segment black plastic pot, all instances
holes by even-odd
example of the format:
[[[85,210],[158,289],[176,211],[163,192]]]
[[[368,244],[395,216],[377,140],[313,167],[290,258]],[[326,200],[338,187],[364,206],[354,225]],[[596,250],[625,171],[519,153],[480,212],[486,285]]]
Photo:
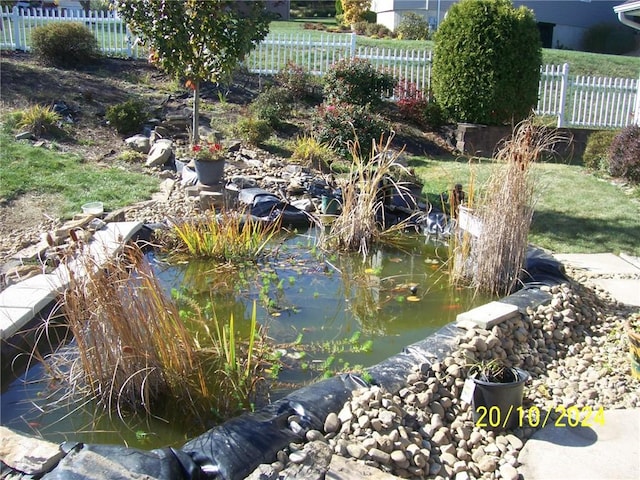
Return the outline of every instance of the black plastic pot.
[[[530,377],[529,373],[518,368],[510,368],[517,380],[507,383],[498,383],[472,378],[475,385],[472,403],[474,420],[475,424],[488,430],[512,429],[518,426],[520,414],[518,409],[522,406],[524,384]]]

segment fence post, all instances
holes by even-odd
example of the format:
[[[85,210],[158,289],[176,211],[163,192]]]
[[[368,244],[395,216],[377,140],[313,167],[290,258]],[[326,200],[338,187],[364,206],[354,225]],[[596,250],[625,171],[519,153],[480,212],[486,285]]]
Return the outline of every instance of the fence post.
[[[565,125],[566,99],[567,92],[568,88],[568,81],[569,67],[568,63],[564,63],[562,67],[561,81],[560,96],[560,102],[558,114],[558,120],[557,127],[559,128]]]
[[[640,76],[637,81],[636,88],[635,108],[634,109],[634,123],[636,126],[640,126]]]
[[[14,50],[21,50],[20,35],[19,21],[20,19],[18,7],[14,6],[12,10],[11,22],[12,24],[11,26],[13,35],[14,43]]]
[[[351,58],[354,58],[356,54],[356,40],[357,36],[355,32],[352,32],[351,35],[350,54]]]

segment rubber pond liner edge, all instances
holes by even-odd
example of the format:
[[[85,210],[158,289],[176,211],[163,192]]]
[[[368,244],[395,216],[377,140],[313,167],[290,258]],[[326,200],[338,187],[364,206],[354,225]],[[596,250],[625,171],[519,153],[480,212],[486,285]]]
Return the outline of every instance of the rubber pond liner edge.
[[[61,445],[61,454],[50,462],[49,471],[39,478],[49,480],[78,480],[88,478],[133,478],[137,474],[146,474],[158,479],[174,480],[187,479],[215,479],[236,480],[243,479],[262,463],[272,462],[277,453],[290,443],[302,440],[306,431],[310,429],[322,430],[325,418],[331,412],[339,411],[355,389],[367,386],[367,382],[354,374],[342,374],[301,388],[256,412],[246,413],[213,428],[183,445],[180,449],[166,448],[147,451],[112,445],[98,445],[66,442]],[[405,384],[408,375],[417,367],[428,373],[432,364],[444,358],[452,351],[459,329],[451,322],[423,340],[404,347],[401,352],[367,369],[373,384],[378,385],[393,393],[399,391]],[[550,286],[562,283],[566,278],[562,264],[539,249],[529,249],[527,265],[528,279],[522,289],[499,301],[517,306],[521,314],[530,306],[538,306],[551,300],[551,294],[540,289],[542,285]]]

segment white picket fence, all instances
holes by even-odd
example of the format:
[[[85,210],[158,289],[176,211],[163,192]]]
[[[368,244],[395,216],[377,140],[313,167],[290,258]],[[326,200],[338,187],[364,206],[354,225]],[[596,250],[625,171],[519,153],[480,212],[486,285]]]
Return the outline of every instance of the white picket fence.
[[[322,76],[336,62],[344,58],[366,58],[378,69],[387,71],[406,86],[410,83],[425,93],[431,88],[432,51],[363,47],[356,46],[356,34],[269,34],[243,62],[250,72],[261,74],[275,74],[291,62],[318,76]],[[535,114],[556,117],[558,127],[620,128],[632,124],[640,125],[640,79],[569,76],[569,68],[567,64],[561,66],[547,65],[542,67],[538,103]],[[29,50],[31,30],[47,22],[60,21],[84,22],[95,33],[101,50],[108,55],[138,58],[146,56],[147,52],[139,46],[121,19],[113,13],[97,12],[45,10],[26,10],[5,7],[1,9],[0,49]]]

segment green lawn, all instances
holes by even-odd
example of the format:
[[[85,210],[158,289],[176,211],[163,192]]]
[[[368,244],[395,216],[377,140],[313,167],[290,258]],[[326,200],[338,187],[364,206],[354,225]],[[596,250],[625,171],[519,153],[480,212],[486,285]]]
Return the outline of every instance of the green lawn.
[[[78,156],[32,146],[26,143],[16,142],[3,132],[0,136],[0,201],[10,201],[21,195],[34,193],[54,195],[55,200],[54,212],[57,216],[68,218],[81,211],[81,205],[90,201],[103,201],[106,210],[113,210],[149,198],[153,192],[158,190],[159,183],[157,179],[140,173],[132,173],[116,166],[108,168],[86,163]]]
[[[624,252],[638,256],[640,252],[640,187],[636,187],[633,194],[628,194],[609,180],[596,177],[581,166],[558,163],[538,163],[535,169],[537,192],[534,218],[530,235],[530,242],[558,253],[577,253]],[[472,164],[463,159],[437,160],[414,157],[409,162],[425,185],[423,193],[436,194],[445,191],[459,181],[468,191],[472,183],[479,192],[496,165],[493,161],[487,160],[476,161]],[[471,175],[475,178],[472,182]]]

